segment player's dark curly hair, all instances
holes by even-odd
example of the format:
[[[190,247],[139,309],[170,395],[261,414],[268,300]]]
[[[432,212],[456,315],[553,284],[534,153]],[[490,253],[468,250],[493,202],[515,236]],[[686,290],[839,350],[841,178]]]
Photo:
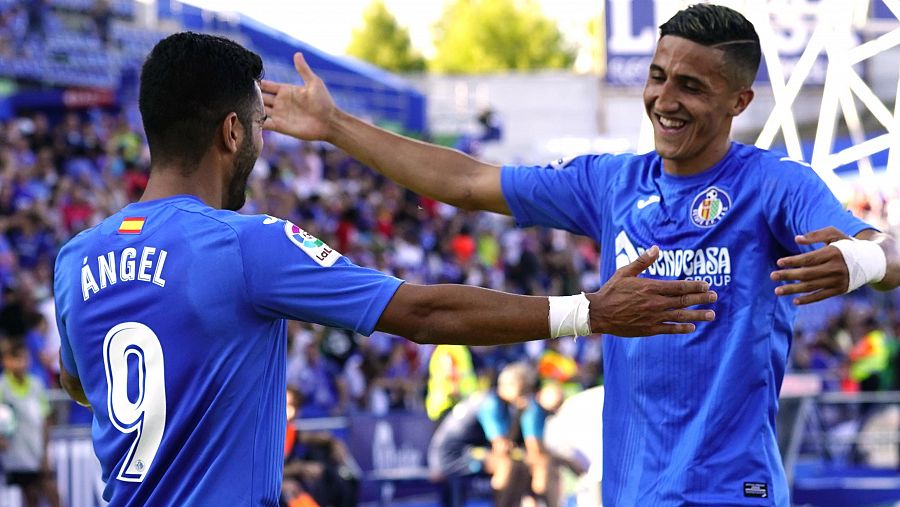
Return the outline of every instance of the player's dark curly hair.
[[[725,77],[735,86],[741,88],[751,86],[756,76],[761,58],[761,49],[758,35],[753,25],[743,15],[728,7],[708,4],[695,4],[677,13],[660,27],[660,37],[669,35],[681,37],[702,45],[717,48],[723,51]]]
[[[255,96],[253,83],[262,78],[263,66],[261,57],[227,38],[190,32],[172,34],[157,43],[143,64],[140,84],[139,105],[151,154],[156,162],[178,162],[190,166],[198,162],[209,147],[220,122],[231,112],[235,112],[243,125],[249,129]]]

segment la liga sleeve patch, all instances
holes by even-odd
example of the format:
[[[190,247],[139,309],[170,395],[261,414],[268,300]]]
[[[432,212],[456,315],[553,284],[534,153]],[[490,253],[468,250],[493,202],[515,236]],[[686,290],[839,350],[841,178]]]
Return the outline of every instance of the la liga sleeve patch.
[[[315,237],[296,225],[286,220],[283,228],[288,239],[318,264],[324,267],[331,267],[342,255],[330,247],[322,241]]]

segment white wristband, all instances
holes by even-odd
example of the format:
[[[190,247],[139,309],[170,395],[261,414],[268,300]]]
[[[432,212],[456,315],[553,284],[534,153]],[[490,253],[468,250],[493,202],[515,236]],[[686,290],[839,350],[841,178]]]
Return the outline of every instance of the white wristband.
[[[886,274],[887,262],[885,254],[881,247],[873,241],[852,239],[844,239],[829,244],[840,250],[849,272],[849,283],[847,292],[850,292],[868,283],[881,281]]]
[[[577,295],[567,296],[549,296],[549,318],[550,338],[556,338],[562,336],[586,336],[591,335],[589,309],[589,301],[583,292]]]

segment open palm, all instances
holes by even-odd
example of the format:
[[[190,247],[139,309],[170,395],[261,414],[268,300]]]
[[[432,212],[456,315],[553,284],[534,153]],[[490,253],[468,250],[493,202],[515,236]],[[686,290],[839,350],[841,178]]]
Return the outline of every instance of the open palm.
[[[304,84],[298,85],[262,80],[260,86],[267,116],[264,128],[306,140],[327,140],[331,116],[335,113],[336,109],[334,102],[322,80],[312,72],[301,53],[295,53],[294,58],[295,67]]]

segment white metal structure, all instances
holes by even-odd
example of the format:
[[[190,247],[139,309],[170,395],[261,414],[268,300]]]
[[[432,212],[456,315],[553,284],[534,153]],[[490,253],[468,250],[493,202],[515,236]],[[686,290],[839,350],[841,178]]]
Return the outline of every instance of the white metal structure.
[[[792,158],[803,160],[800,138],[792,107],[806,84],[815,61],[823,54],[828,61],[812,157],[809,162],[841,200],[847,199],[849,189],[835,173],[835,168],[857,161],[859,169],[859,181],[868,192],[877,192],[880,188],[869,157],[884,150],[890,150],[883,180],[897,189],[900,185],[900,75],[897,79],[893,110],[875,94],[858,72],[861,62],[900,46],[900,0],[718,0],[714,3],[730,6],[743,13],[755,26],[759,34],[775,104],[755,143],[762,148],[769,148],[778,134],[782,133],[787,151]],[[788,17],[794,26],[805,27],[810,33],[801,56],[790,71],[783,66],[776,50],[777,35],[773,20],[778,19],[783,22]],[[862,123],[857,100],[886,131],[868,140]],[[696,1],[664,0],[657,3],[659,19],[665,19]],[[853,142],[852,146],[836,151],[834,147],[835,132],[840,120],[844,122]],[[872,23],[868,16],[875,1],[883,2],[896,19]],[[652,127],[646,118],[642,125],[638,146],[645,151],[653,147]],[[900,57],[893,65],[893,72],[900,71]],[[867,37],[874,36],[870,40],[860,41],[860,33]]]

